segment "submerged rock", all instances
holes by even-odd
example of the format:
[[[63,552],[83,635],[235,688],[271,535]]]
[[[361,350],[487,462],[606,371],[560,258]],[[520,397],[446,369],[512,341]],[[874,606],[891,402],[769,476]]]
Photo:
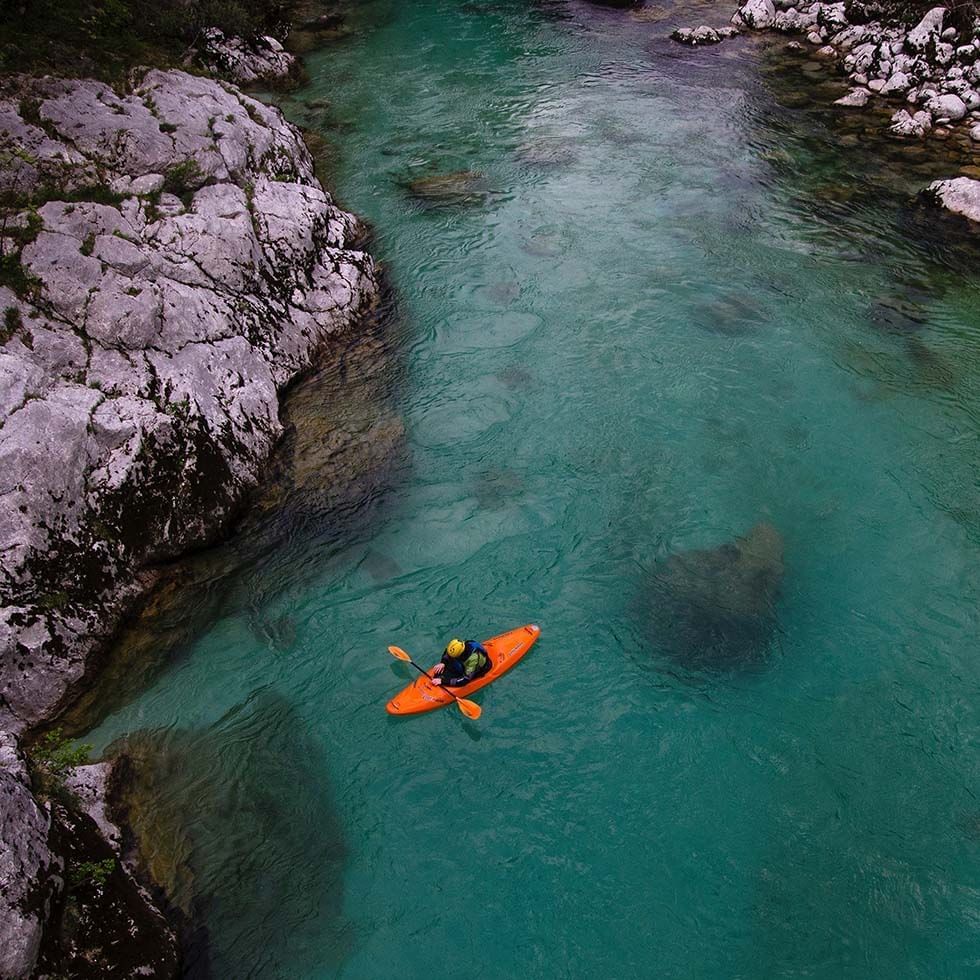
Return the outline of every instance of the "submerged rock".
[[[651,574],[647,599],[653,622],[653,642],[677,661],[686,665],[724,667],[761,659],[766,655],[776,623],[774,607],[784,574],[782,537],[772,525],[760,522],[744,536],[715,548],[676,554],[657,564]]]
[[[264,950],[263,973],[277,976],[299,968],[296,958],[304,948],[320,958],[327,947],[341,957],[347,932],[343,912],[343,875],[347,849],[326,773],[328,768],[322,745],[308,734],[310,725],[287,699],[264,689],[228,711],[210,727],[191,730],[170,730],[133,735],[109,748],[120,763],[119,811],[134,831],[140,865],[193,923],[205,914],[226,936],[246,927],[253,935],[253,946]],[[235,962],[235,949],[222,949],[222,963],[238,967],[229,975],[244,976],[256,970],[256,963]],[[206,947],[191,950],[191,963],[200,969],[209,957]],[[281,933],[281,921],[292,924],[289,934]]]
[[[406,184],[408,192],[417,200],[431,206],[461,206],[483,204],[488,194],[488,186],[484,175],[476,171],[464,171],[433,175],[413,180]]]

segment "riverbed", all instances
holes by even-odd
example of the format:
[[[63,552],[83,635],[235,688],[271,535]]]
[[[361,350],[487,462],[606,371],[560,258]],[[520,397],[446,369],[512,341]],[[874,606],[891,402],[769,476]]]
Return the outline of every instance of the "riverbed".
[[[671,25],[702,23],[706,7],[676,8],[659,21],[572,3],[369,0],[349,16],[349,34],[308,58],[311,85],[281,102],[288,115],[322,137],[322,160],[340,202],[368,220],[394,292],[376,383],[405,433],[384,479],[316,521],[295,508],[258,547],[232,543],[249,561],[211,589],[207,615],[147,690],[114,708],[86,738],[99,748],[142,731],[180,751],[181,764],[160,770],[153,791],[181,827],[168,838],[187,908],[207,926],[196,968],[221,977],[961,977],[977,969],[980,867],[977,732],[980,511],[977,285],[964,273],[960,245],[923,237],[913,193],[943,171],[928,160],[867,146],[806,105],[767,42],[744,38],[693,51],[665,40]],[[719,664],[679,658],[652,606],[651,578],[669,555],[728,543],[762,521],[779,531],[785,568],[769,639],[749,657]],[[542,626],[542,639],[516,670],[481,694],[478,724],[449,709],[409,720],[388,718],[383,703],[412,678],[385,651],[394,642],[431,664],[451,636],[485,638],[528,621]],[[419,193],[424,177],[464,173],[460,192]]]

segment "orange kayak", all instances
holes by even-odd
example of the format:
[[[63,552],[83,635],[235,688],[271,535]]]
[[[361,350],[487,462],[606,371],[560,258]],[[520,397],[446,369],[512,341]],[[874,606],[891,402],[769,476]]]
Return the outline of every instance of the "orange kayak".
[[[499,635],[482,643],[489,654],[492,664],[491,670],[467,684],[453,687],[452,691],[458,696],[464,698],[491,683],[509,670],[528,652],[540,635],[540,629],[537,625],[529,624]],[[419,675],[418,679],[401,691],[386,704],[386,711],[393,715],[405,715],[431,711],[453,703],[454,698],[439,686],[435,685],[426,677]]]

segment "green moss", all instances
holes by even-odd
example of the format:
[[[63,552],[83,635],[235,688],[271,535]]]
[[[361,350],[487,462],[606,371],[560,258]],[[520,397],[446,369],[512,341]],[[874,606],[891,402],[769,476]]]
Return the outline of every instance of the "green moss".
[[[17,296],[22,298],[34,296],[38,293],[41,285],[40,280],[30,274],[23,266],[19,252],[0,256],[0,286],[8,286]]]
[[[164,122],[159,124],[159,128],[162,133],[170,134],[176,132],[178,128],[175,124]]]
[[[70,865],[68,872],[68,882],[70,888],[75,889],[88,884],[92,884],[98,887],[105,885],[116,866],[115,858],[108,858],[101,861],[85,861]]]
[[[89,256],[93,255],[96,238],[94,231],[90,231],[86,236],[80,247],[81,254],[85,256]]]

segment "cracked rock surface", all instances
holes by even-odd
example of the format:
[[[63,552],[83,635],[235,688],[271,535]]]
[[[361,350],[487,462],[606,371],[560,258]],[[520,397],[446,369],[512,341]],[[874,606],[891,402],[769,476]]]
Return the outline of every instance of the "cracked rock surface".
[[[298,134],[278,112],[244,96],[231,86],[177,72],[150,71],[127,97],[95,81],[38,80],[0,100],[0,126],[19,151],[8,164],[7,180],[22,192],[54,185],[73,200],[52,200],[19,219],[28,233],[4,241],[5,255],[17,248],[25,287],[0,286],[4,344],[0,350],[0,551],[2,559],[0,630],[0,726],[16,732],[51,713],[84,673],[87,652],[112,626],[126,600],[141,587],[142,568],[207,540],[251,485],[279,435],[278,391],[309,364],[327,337],[347,327],[376,290],[372,261],[351,246],[356,220],[336,207],[315,178],[311,158]]]
[[[49,847],[51,817],[34,801],[26,768],[12,735],[0,731],[0,977],[23,977],[37,956],[44,922],[63,867]]]
[[[0,214],[0,611],[0,924],[0,976],[25,976],[32,967],[45,903],[24,905],[24,894],[41,895],[52,860],[45,843],[49,818],[31,796],[13,737],[56,713],[83,681],[96,650],[111,635],[128,606],[153,582],[152,566],[216,537],[259,474],[281,432],[278,394],[289,381],[314,364],[330,337],[351,327],[378,293],[374,264],[354,243],[360,226],[322,190],[301,136],[281,115],[226,84],[176,71],[147,71],[125,95],[93,80],[12,78],[0,86],[0,184],[9,199],[41,203]]]

